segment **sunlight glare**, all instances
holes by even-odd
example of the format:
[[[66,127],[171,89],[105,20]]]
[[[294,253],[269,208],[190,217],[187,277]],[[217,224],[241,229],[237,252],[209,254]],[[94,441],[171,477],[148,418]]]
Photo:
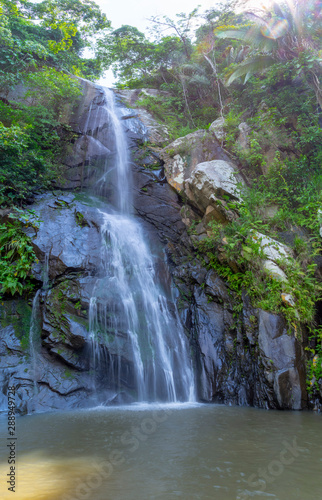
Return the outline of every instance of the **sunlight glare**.
[[[64,494],[67,495],[72,493],[77,485],[81,483],[82,479],[95,470],[91,466],[90,457],[74,458],[50,458],[39,452],[33,452],[20,458],[17,470],[17,481],[16,490],[14,493],[7,490],[7,486],[5,482],[1,482],[0,497],[2,500],[15,498],[17,500],[56,500],[62,498]],[[8,471],[8,465],[0,464],[0,477],[5,478]]]

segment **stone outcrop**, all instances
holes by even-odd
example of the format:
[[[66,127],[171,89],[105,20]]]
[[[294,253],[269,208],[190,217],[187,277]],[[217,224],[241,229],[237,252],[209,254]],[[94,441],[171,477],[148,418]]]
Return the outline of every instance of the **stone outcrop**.
[[[40,262],[48,262],[48,276],[51,281],[69,272],[94,272],[100,261],[100,236],[99,232],[100,214],[98,210],[76,200],[75,195],[69,194],[54,196],[50,194],[39,197],[32,209],[40,220],[44,221],[35,235],[33,230],[29,231],[36,254]],[[40,280],[45,279],[44,274],[47,270],[35,267],[32,274]]]
[[[215,160],[207,162],[201,163],[194,169],[190,178],[186,180],[185,188],[185,192],[189,201],[197,208],[203,213],[211,203],[217,204],[219,198],[226,196],[232,199],[240,199],[239,189],[237,185],[242,179],[232,164],[219,160]]]
[[[209,128],[209,131],[213,132],[213,133],[218,141],[220,142],[224,140],[226,136],[225,129],[224,131],[225,119],[221,117],[212,122]]]
[[[201,163],[216,160],[230,161],[229,157],[221,148],[219,143],[215,138],[212,132],[205,130],[198,130],[175,140],[160,151],[160,156],[164,162],[165,173],[168,183],[179,193],[183,193],[185,182],[192,174],[197,165]]]
[[[250,136],[251,130],[250,126],[247,123],[243,122],[241,123],[240,123],[238,127],[239,133],[237,140],[239,147],[245,150],[249,149],[250,143]]]
[[[242,312],[236,318],[234,293],[216,273],[201,266],[194,258],[194,239],[199,240],[206,233],[203,224],[198,224],[195,229],[195,234],[188,237],[185,226],[190,227],[192,220],[198,220],[198,214],[192,207],[186,206],[180,211],[180,200],[167,184],[163,184],[153,171],[137,165],[136,181],[138,185],[146,188],[143,199],[139,191],[134,203],[138,213],[156,228],[163,241],[167,242],[167,251],[176,285],[179,290],[178,307],[181,317],[194,352],[198,381],[198,394],[202,400],[210,402],[214,401],[228,404],[251,405],[263,408],[296,409],[306,408],[305,361],[301,343],[287,332],[286,324],[282,317],[252,307],[246,293],[243,297]]]
[[[232,163],[220,160],[215,160],[199,164],[193,171],[190,178],[185,181],[185,194],[189,203],[204,215],[204,221],[207,225],[212,219],[224,223],[236,219],[236,214],[228,206],[227,201],[232,200],[240,200],[240,189],[238,185],[243,184],[243,180]]]
[[[180,306],[187,330],[196,332],[195,349],[199,380],[199,395],[203,400],[221,402],[228,404],[251,405],[264,408],[301,409],[306,406],[305,371],[304,356],[300,342],[293,336],[288,334],[285,322],[281,316],[252,308],[245,293],[243,299],[243,309],[238,321],[234,312],[234,299],[230,289],[213,270],[208,271],[201,267],[191,264],[187,266],[183,264],[175,269],[176,283],[180,290],[181,300]]]
[[[261,233],[254,231],[251,237],[254,242],[258,243],[260,247],[265,258],[264,259],[262,264],[269,276],[279,281],[286,282],[287,280],[287,276],[278,264],[281,261],[287,260],[293,257],[292,250],[287,246],[276,240]]]
[[[293,256],[291,249],[287,246],[276,240],[257,231],[252,233],[252,239],[259,244],[266,258],[270,260],[275,262],[281,260],[288,259]]]

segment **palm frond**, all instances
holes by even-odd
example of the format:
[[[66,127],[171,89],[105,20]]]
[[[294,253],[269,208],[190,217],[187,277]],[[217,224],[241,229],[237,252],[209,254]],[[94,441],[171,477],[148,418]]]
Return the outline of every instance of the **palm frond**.
[[[240,40],[258,48],[260,50],[267,52],[273,51],[277,46],[276,40],[267,37],[263,35],[262,30],[262,26],[253,24],[241,28],[237,27],[234,30],[234,27],[230,27],[225,30],[224,27],[216,28],[214,31],[215,36],[219,38],[226,39],[226,38]]]
[[[243,63],[238,65],[238,67],[232,71],[227,80],[225,84],[229,85],[235,80],[240,77],[245,77],[244,83],[254,74],[267,68],[276,63],[276,61],[273,57],[264,55],[258,55],[260,56],[255,56],[248,59]]]
[[[195,84],[205,86],[209,86],[211,82],[210,81],[209,79],[204,76],[199,74],[196,74],[192,76],[189,81],[189,84]]]
[[[250,51],[250,46],[248,45],[246,46],[241,46],[240,49],[237,54],[235,58],[235,62],[238,63],[244,61],[246,57]]]
[[[221,26],[214,29],[214,33],[217,38],[222,38],[224,39],[229,38],[241,40],[244,40],[247,35],[248,32],[251,25],[247,25],[245,26],[241,26],[237,27],[233,26]]]

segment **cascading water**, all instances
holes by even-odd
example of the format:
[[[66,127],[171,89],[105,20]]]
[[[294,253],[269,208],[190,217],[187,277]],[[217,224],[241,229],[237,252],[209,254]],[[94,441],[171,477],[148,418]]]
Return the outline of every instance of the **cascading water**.
[[[92,121],[92,131],[99,126],[101,113],[109,115],[110,131],[114,137],[113,165],[108,161],[104,172],[96,183],[96,193],[101,195],[112,171],[116,174],[116,197],[112,206],[100,211],[102,223],[100,230],[102,240],[101,253],[101,265],[90,303],[89,320],[89,335],[91,343],[91,370],[94,374],[95,387],[98,391],[99,379],[98,373],[103,369],[108,373],[110,386],[120,393],[125,386],[133,392],[133,399],[140,401],[165,401],[170,402],[195,400],[194,377],[186,339],[173,301],[157,283],[154,259],[145,238],[142,225],[131,214],[131,178],[127,139],[118,115],[113,92],[105,89],[105,102]]]

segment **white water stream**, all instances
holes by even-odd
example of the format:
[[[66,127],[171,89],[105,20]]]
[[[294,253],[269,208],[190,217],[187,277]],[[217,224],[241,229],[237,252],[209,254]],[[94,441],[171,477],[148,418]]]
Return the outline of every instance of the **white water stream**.
[[[109,370],[110,385],[117,391],[122,391],[124,379],[132,379],[132,389],[136,396],[136,401],[164,401],[171,402],[195,400],[194,378],[192,364],[189,354],[188,342],[180,322],[173,299],[167,296],[158,282],[155,269],[155,261],[145,237],[141,222],[131,214],[131,175],[127,139],[118,112],[113,92],[105,89],[105,106],[100,106],[87,121],[92,131],[97,129],[102,121],[102,116],[109,117],[109,131],[114,137],[113,165],[106,163],[106,170],[96,184],[96,193],[100,194],[111,170],[116,170],[116,189],[115,206],[101,212],[102,220],[100,231],[102,240],[101,255],[101,267],[91,301],[89,314],[90,322],[89,335],[92,347],[91,360],[91,371],[97,373],[103,358]],[[111,349],[118,354],[112,356],[108,353]]]

